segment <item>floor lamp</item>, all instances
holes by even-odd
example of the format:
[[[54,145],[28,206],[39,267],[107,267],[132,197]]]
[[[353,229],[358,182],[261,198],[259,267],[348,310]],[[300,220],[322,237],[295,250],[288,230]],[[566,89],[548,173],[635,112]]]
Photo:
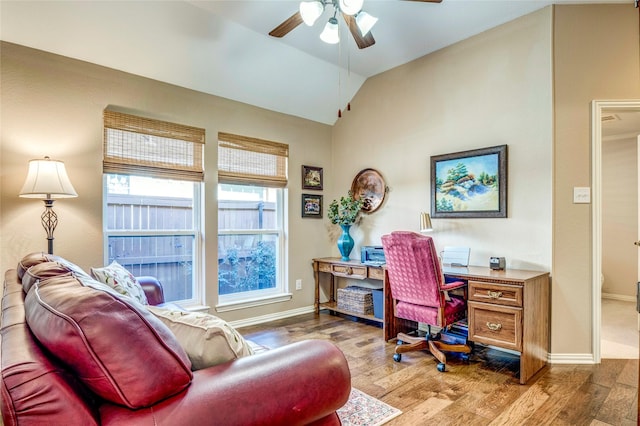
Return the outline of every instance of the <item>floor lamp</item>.
[[[51,160],[48,156],[43,159],[33,160],[29,162],[28,174],[19,196],[25,198],[30,198],[43,199],[45,206],[45,210],[41,216],[42,225],[47,234],[48,246],[48,253],[53,255],[53,234],[58,222],[57,216],[52,207],[55,199],[60,198],[69,198],[78,197],[67,175],[63,161]]]

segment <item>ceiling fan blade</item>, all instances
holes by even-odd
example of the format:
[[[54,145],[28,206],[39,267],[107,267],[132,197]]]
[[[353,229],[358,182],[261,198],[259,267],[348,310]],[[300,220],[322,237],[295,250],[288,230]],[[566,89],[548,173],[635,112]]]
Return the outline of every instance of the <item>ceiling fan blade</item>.
[[[303,20],[299,12],[295,12],[294,14],[279,25],[270,32],[269,31],[269,35],[280,38],[284,36],[294,29],[303,22]]]
[[[343,13],[343,16],[356,43],[359,49],[363,49],[371,46],[375,44],[375,40],[372,35],[370,31],[364,36],[362,36],[359,29],[353,16],[347,15]]]

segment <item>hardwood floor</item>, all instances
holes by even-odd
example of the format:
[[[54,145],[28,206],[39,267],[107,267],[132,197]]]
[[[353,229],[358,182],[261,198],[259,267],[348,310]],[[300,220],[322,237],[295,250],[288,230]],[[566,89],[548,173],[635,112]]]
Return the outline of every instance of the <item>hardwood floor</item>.
[[[519,385],[517,378],[517,357],[477,345],[468,364],[449,358],[446,373],[436,371],[436,361],[430,354],[419,352],[404,354],[400,364],[391,360],[395,344],[382,341],[382,328],[363,322],[352,321],[349,317],[334,316],[323,312],[319,315],[309,314],[255,326],[240,328],[240,332],[247,338],[268,347],[276,347],[304,339],[317,339],[330,340],[342,350],[348,361],[352,376],[352,386],[403,411],[401,416],[389,422],[388,426],[413,425],[636,425],[638,412],[638,360],[606,359],[599,365],[552,365],[545,368],[525,385]]]

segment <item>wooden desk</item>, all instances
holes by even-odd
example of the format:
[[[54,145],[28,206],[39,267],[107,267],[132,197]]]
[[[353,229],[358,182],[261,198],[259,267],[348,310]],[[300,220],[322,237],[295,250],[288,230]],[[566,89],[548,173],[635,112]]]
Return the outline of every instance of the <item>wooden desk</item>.
[[[336,294],[337,288],[335,284],[335,277],[340,277],[359,280],[370,279],[384,281],[384,271],[382,267],[377,267],[365,265],[355,260],[343,261],[338,257],[333,258],[321,258],[313,259],[313,265],[315,281],[315,297],[314,306],[316,314],[323,309],[373,321],[380,323],[384,323],[384,320],[371,315],[357,313],[338,308],[336,298]],[[320,303],[320,272],[330,274],[330,278],[329,301],[325,303]],[[385,335],[385,341],[389,339]],[[385,317],[383,308],[383,319]]]
[[[493,270],[487,267],[471,266],[467,267],[444,267],[443,272],[446,278],[466,281],[468,285],[468,306],[469,340],[475,342],[520,352],[520,383],[524,384],[536,373],[546,365],[549,349],[550,333],[550,292],[549,273],[545,272],[509,269],[503,270]],[[382,323],[385,342],[395,338],[398,332],[407,330],[407,322],[393,317],[393,303],[385,268],[364,265],[357,261],[342,261],[338,258],[319,258],[313,260],[316,287],[315,292],[315,310],[326,309]],[[337,309],[335,277],[358,279],[366,278],[383,281],[384,303],[382,320],[369,315],[363,315]],[[330,273],[330,294],[328,303],[319,303],[319,292],[320,272]]]
[[[545,272],[509,269],[497,271],[486,267],[468,266],[470,267],[444,267],[443,272],[446,278],[468,281],[468,310],[469,340],[484,344],[520,352],[520,383],[524,384],[547,363],[550,338],[550,290],[549,273]]]

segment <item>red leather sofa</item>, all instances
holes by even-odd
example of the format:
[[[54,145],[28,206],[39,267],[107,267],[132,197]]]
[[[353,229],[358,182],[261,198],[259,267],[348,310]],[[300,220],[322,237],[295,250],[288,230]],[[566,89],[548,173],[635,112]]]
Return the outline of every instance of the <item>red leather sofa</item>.
[[[308,340],[269,350],[201,370],[191,371],[189,360],[169,330],[142,306],[96,286],[89,276],[74,265],[59,257],[38,253],[25,256],[16,269],[6,270],[2,300],[1,327],[2,418],[5,425],[259,425],[335,425],[341,423],[335,411],[347,401],[351,387],[348,365],[341,351],[328,341]],[[162,287],[154,279],[141,279],[149,301],[155,304],[163,303]]]

